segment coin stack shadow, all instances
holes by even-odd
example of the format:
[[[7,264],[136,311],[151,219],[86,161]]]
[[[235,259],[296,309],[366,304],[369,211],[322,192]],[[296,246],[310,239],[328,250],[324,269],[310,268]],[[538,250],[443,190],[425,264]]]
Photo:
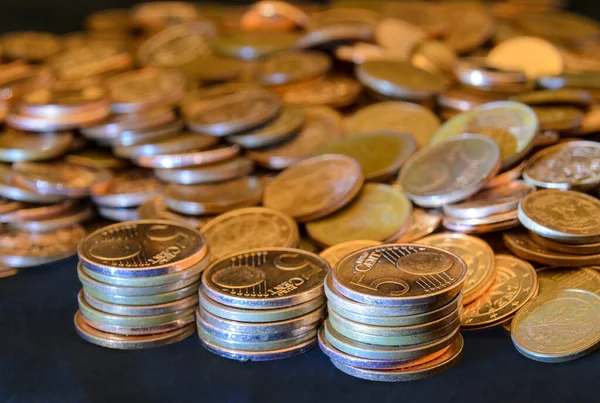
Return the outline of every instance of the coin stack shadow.
[[[413,244],[397,244],[370,247],[354,253],[339,262],[326,279],[325,284],[329,315],[319,331],[318,340],[322,350],[337,368],[349,375],[369,380],[390,382],[405,381],[427,377],[443,371],[455,363],[460,357],[463,345],[463,339],[459,332],[462,303],[462,289],[466,275],[466,268],[458,278],[450,274],[445,282],[423,274],[411,277],[415,280],[412,286],[401,278],[404,274],[396,268],[386,272],[385,278],[378,278],[367,271],[378,270],[377,265],[388,264],[390,253],[404,257],[414,255],[433,253],[425,248],[415,249]],[[338,267],[348,265],[349,260],[365,267],[372,266],[348,282],[336,280]],[[442,270],[439,275],[446,277],[449,266],[464,265],[460,258],[452,255],[456,265],[447,260],[443,266],[436,266],[443,258],[433,265]],[[411,268],[426,273],[432,266],[424,259],[417,257],[414,262],[421,265]],[[411,288],[426,291],[416,299],[414,295],[405,294]],[[372,298],[371,292],[380,292],[380,296],[387,294],[386,298]],[[348,283],[353,289],[351,298],[348,294]],[[362,293],[363,286],[370,288],[370,292]],[[373,281],[362,286],[361,281]]]
[[[264,248],[244,251],[226,256],[212,264],[203,274],[200,290],[200,304],[196,312],[198,334],[202,344],[209,351],[220,356],[241,361],[261,361],[281,359],[303,353],[316,347],[317,330],[326,315],[326,301],[323,291],[323,279],[329,268],[328,264],[317,255],[304,251],[288,248]]]

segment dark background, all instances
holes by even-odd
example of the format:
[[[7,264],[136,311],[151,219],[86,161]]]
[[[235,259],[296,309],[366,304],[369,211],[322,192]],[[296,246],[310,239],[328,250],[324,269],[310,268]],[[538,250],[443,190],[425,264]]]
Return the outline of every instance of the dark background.
[[[72,320],[77,307],[76,296],[80,286],[76,273],[76,258],[23,271],[17,276],[0,280],[0,402],[122,402],[333,402],[404,402],[408,403],[461,402],[511,403],[522,402],[599,402],[598,382],[600,369],[600,352],[573,362],[560,364],[537,363],[521,356],[513,347],[509,336],[501,328],[465,334],[464,357],[454,368],[433,378],[408,383],[386,384],[364,381],[348,376],[337,370],[319,350],[286,360],[263,363],[240,363],[215,356],[205,351],[195,336],[171,346],[143,351],[115,351],[86,343],[76,335]],[[134,1],[103,0],[86,3],[70,0],[0,0],[0,31],[35,29],[61,33],[80,30],[83,17],[97,9],[130,6]],[[599,17],[600,5],[592,1],[571,1],[572,7],[589,16]]]

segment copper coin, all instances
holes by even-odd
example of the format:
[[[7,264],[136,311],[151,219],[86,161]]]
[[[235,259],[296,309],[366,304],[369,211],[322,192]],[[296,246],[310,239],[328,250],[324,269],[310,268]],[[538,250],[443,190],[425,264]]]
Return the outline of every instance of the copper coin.
[[[398,238],[396,238],[392,243],[412,243],[436,231],[440,225],[442,220],[442,216],[437,210],[426,210],[419,208],[413,208],[412,213]]]
[[[259,64],[257,71],[257,81],[263,85],[278,85],[311,79],[319,76],[323,76],[331,67],[331,62],[328,56],[324,53],[313,51],[290,51],[286,52],[280,52],[268,57]]]
[[[0,165],[0,196],[13,200],[24,202],[37,203],[53,203],[63,201],[64,197],[57,195],[45,195],[20,184],[15,178],[15,172],[10,169],[10,168]]]
[[[61,44],[59,38],[52,34],[48,33],[32,31],[23,31],[21,32],[14,32],[3,35],[0,39],[0,44],[6,57],[13,59],[24,60],[30,62],[39,62],[57,53],[61,50]]]
[[[149,168],[167,168],[165,169],[199,166],[216,163],[231,159],[240,153],[240,147],[236,145],[218,147],[171,154],[143,155],[135,157],[135,164]]]
[[[30,133],[12,130],[0,132],[0,161],[5,162],[28,161],[46,160],[58,157],[68,151],[73,141],[73,135],[68,132],[63,132],[42,134]]]
[[[505,185],[511,182],[520,178],[523,171],[528,161],[523,161],[522,163],[514,167],[496,175],[496,176],[492,178],[484,185],[484,189],[488,189],[496,187]]]
[[[450,27],[448,35],[445,37],[444,42],[458,53],[466,53],[479,47],[485,43],[493,35],[495,27],[493,16],[489,12],[484,6],[476,3],[459,3],[442,4],[440,12],[450,21]]]
[[[238,178],[250,174],[254,169],[254,162],[244,157],[236,157],[232,159],[208,165],[194,167],[176,168],[167,169],[161,168],[155,170],[156,176],[163,181],[171,183],[176,183],[184,185],[198,184],[224,181]]]
[[[312,29],[299,38],[296,38],[295,47],[303,49],[314,48],[328,45],[333,43],[361,41],[372,41],[374,34],[374,27],[365,24],[343,23],[337,23]]]
[[[379,245],[380,242],[368,240],[355,240],[338,244],[330,247],[326,249],[318,254],[327,261],[332,268],[340,261],[344,258],[350,254],[355,252],[361,249],[373,246]]]
[[[176,135],[158,139],[155,141],[127,146],[115,146],[112,151],[118,156],[122,158],[137,158],[145,156],[154,156],[166,154],[181,153],[191,150],[203,150],[214,146],[219,142],[218,138],[197,133],[184,132]]]
[[[583,255],[587,255],[600,254],[600,243],[582,244],[577,245],[575,244],[566,244],[555,241],[551,239],[548,239],[538,235],[534,232],[529,231],[529,236],[533,241],[544,248],[557,252],[568,254]]]
[[[86,149],[70,154],[65,156],[65,162],[84,166],[89,168],[98,169],[118,169],[126,167],[130,164],[128,161],[120,159],[114,157],[112,153],[108,151],[100,149]]]
[[[160,193],[162,187],[160,182],[156,179],[151,171],[138,169],[134,170],[128,170],[122,173],[116,174],[107,186],[102,188],[92,189],[91,196],[94,203],[105,207],[120,208],[125,208],[138,206]]]
[[[134,131],[142,131],[162,126],[175,120],[175,114],[171,109],[163,108],[157,108],[140,111],[136,113],[132,113],[123,115],[114,115],[108,118],[108,120],[96,125],[80,129],[86,137],[94,139],[113,139],[118,137],[122,132],[131,130]]]
[[[295,88],[290,88],[284,91],[282,95],[283,101],[287,103],[306,106],[326,106],[334,108],[343,108],[355,103],[360,94],[362,87],[356,80],[344,77],[327,77],[314,84],[307,87]]]
[[[199,20],[201,19],[201,14],[199,8],[196,4],[181,1],[169,2],[162,2],[158,1],[135,5],[130,12],[130,19],[134,25],[149,31],[159,31],[168,27]]]
[[[49,218],[59,215],[69,210],[74,205],[74,201],[66,201],[55,204],[45,205],[34,205],[24,204],[20,202],[4,202],[0,201],[0,222],[8,223],[11,222],[30,221]]]
[[[126,147],[148,143],[167,138],[181,132],[185,124],[180,120],[175,120],[163,125],[143,130],[128,130],[120,132],[118,136],[113,139],[109,139],[108,144],[115,147],[121,146]]]
[[[80,203],[55,216],[47,217],[39,219],[15,221],[8,223],[8,226],[16,230],[27,231],[34,233],[41,232],[49,232],[65,228],[69,228],[76,224],[80,224],[90,220],[96,214],[89,203]]]
[[[593,100],[590,92],[585,90],[565,88],[566,89],[550,90],[539,90],[518,95],[513,97],[513,100],[531,105],[552,105],[556,104],[561,105],[570,105],[585,108],[592,104]]]
[[[55,70],[59,77],[66,80],[86,78],[108,73],[121,72],[131,67],[133,63],[133,59],[129,53],[117,46],[99,43],[95,43],[64,51],[51,58],[49,65]]]
[[[138,219],[146,220],[151,219],[158,219],[174,221],[183,223],[196,228],[201,228],[211,217],[198,217],[190,215],[180,214],[173,211],[169,210],[162,196],[155,196],[143,204],[138,209]]]
[[[425,40],[428,36],[426,32],[420,28],[408,22],[399,19],[391,18],[386,18],[379,22],[375,30],[375,39],[376,43],[384,48],[392,54],[402,59],[408,59],[417,45]]]
[[[278,52],[290,49],[296,45],[299,40],[299,34],[291,32],[280,32],[275,35],[268,32],[238,32],[221,33],[213,43],[214,51],[223,56],[247,60],[254,60]]]

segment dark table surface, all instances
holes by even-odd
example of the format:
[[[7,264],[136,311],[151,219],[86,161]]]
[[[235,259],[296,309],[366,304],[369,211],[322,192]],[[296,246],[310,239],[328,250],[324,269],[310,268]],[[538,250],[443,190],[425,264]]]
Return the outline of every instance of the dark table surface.
[[[261,363],[240,363],[213,355],[204,350],[195,335],[177,344],[151,350],[127,351],[110,350],[87,343],[78,337],[73,327],[73,316],[77,308],[76,296],[80,288],[76,273],[76,257],[64,261],[23,271],[16,276],[0,280],[0,402],[121,402],[301,402],[405,402],[409,403],[458,402],[514,403],[519,402],[599,402],[598,382],[600,369],[600,352],[570,363],[543,364],[522,357],[513,347],[508,334],[502,328],[464,334],[465,346],[462,360],[449,371],[432,378],[408,383],[390,384],[363,381],[346,375],[335,368],[318,349],[290,359]],[[0,32],[28,29],[48,30],[61,33],[77,30],[84,16],[97,9],[128,6],[134,2],[127,0],[104,0],[89,2],[76,2],[72,0],[2,0],[0,4]],[[589,16],[600,16],[600,6],[594,1],[570,1],[573,8]]]

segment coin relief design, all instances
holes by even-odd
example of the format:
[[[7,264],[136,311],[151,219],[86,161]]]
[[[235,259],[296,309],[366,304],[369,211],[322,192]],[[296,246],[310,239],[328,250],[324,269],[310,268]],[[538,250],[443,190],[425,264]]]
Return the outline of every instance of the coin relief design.
[[[600,295],[600,272],[591,268],[576,268],[559,267],[555,268],[547,268],[537,271],[539,286],[539,295],[544,295],[558,290],[575,289],[580,289],[590,291]]]

